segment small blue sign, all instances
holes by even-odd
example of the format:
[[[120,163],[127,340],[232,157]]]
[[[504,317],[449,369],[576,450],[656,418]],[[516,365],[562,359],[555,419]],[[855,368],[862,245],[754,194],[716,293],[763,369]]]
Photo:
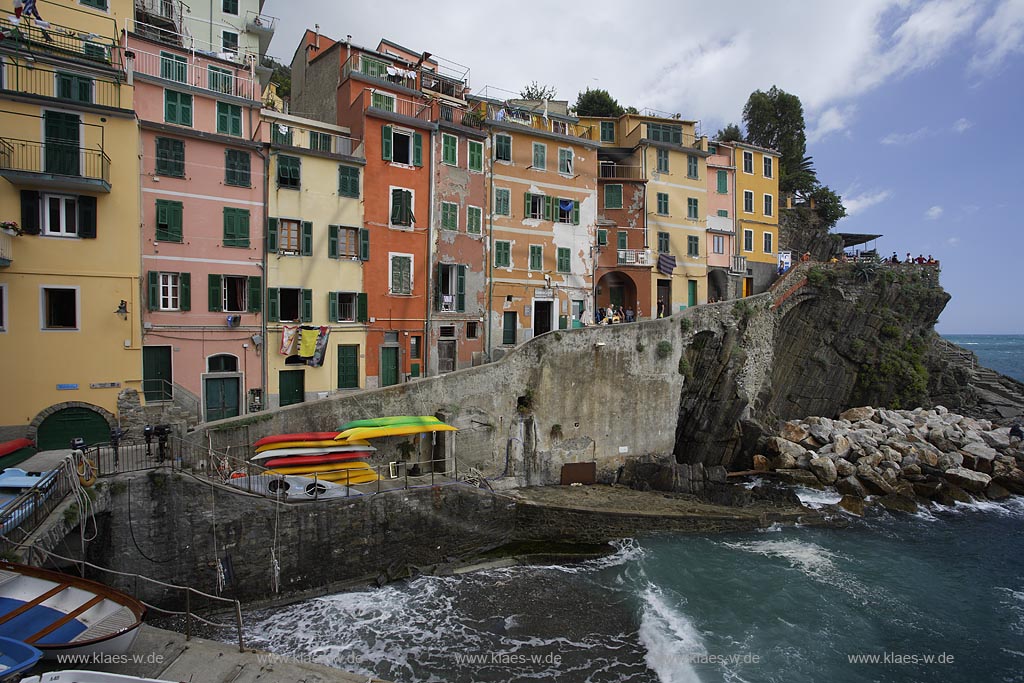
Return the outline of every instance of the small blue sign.
[[[57,390],[75,390],[79,389],[79,384],[57,384]]]

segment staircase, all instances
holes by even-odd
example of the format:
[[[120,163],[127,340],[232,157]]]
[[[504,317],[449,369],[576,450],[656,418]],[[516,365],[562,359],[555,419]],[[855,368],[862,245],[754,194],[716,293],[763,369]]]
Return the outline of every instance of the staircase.
[[[967,376],[966,388],[974,394],[977,415],[998,422],[1006,422],[1024,415],[1024,384],[979,364],[974,353],[937,336],[932,348],[945,365],[961,369]]]

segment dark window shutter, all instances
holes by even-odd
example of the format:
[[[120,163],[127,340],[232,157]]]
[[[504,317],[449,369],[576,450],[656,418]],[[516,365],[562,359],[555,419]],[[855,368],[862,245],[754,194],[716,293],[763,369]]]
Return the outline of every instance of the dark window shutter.
[[[267,252],[277,252],[278,248],[278,218],[268,218],[267,241]]]
[[[312,322],[312,289],[301,289],[301,322]]]
[[[359,250],[360,260],[367,261],[370,259],[370,243],[369,230],[365,228],[361,228],[359,231]]]
[[[386,161],[392,161],[392,128],[390,125],[382,126],[382,159]]]
[[[267,288],[267,317],[268,321],[275,322],[279,322],[279,307],[278,288]]]
[[[78,235],[82,238],[96,238],[97,234],[97,199],[93,196],[81,195],[77,197],[78,217]]]
[[[262,278],[259,276],[249,276],[247,280],[248,292],[248,304],[247,308],[249,312],[259,313],[262,308]]]
[[[546,196],[544,199],[544,220],[554,220],[556,216],[553,217],[554,212],[553,205],[555,198],[551,196]]]
[[[148,271],[148,310],[153,311],[158,310],[159,306],[159,272],[155,271]]]
[[[300,255],[307,256],[312,256],[312,222],[306,221],[301,222],[300,253]]]
[[[366,293],[357,293],[357,321],[363,323],[368,322],[368,299]]]
[[[330,322],[339,322],[338,292],[329,292],[329,299],[328,303],[329,317]]]
[[[339,258],[338,247],[338,236],[339,226],[333,225],[328,225],[328,256],[335,259]]]
[[[458,265],[457,270],[456,307],[457,312],[465,312],[465,291],[466,269],[466,265]]]
[[[423,152],[422,148],[423,144],[422,135],[415,132],[413,142],[413,162],[414,166],[421,167],[423,164]]]
[[[443,264],[438,263],[436,268],[434,286],[434,292],[435,310],[439,311],[442,310],[442,291],[441,284],[442,280]]]
[[[527,192],[524,195],[524,218],[529,218],[531,209],[531,193]]]
[[[179,273],[179,310],[184,311],[191,311],[190,274],[191,273],[185,272],[183,273]]]
[[[24,233],[34,235],[40,234],[40,200],[38,191],[30,190],[22,190],[20,194],[21,196],[21,228]]]
[[[390,222],[395,225],[401,224],[403,216],[402,209],[403,191],[399,189],[392,189],[392,204]]]
[[[208,310],[212,312],[218,312],[222,311],[222,282],[221,275],[217,274],[208,274]]]
[[[573,206],[572,222],[575,226],[580,224],[580,201],[574,201]]]

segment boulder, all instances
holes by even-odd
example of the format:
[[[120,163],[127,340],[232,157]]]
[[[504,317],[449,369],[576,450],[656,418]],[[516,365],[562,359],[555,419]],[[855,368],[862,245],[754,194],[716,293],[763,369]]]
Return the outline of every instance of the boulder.
[[[927,440],[940,451],[945,453],[952,452],[957,450],[958,444],[954,443],[949,437],[947,433],[947,429],[943,427],[938,427],[934,429],[930,429],[927,436]]]
[[[811,471],[818,479],[822,483],[828,485],[834,484],[837,479],[837,469],[832,460],[826,457],[818,457],[810,460],[809,465]]]
[[[809,432],[811,436],[821,444],[829,444],[833,439],[833,434],[832,430],[825,426],[820,424],[814,424],[809,427]]]
[[[882,495],[893,493],[894,489],[890,483],[880,475],[869,468],[858,467],[857,478],[870,493]]]
[[[956,467],[961,467],[963,463],[963,456],[958,452],[951,452],[949,453],[943,453],[939,455],[935,466],[939,469],[943,471]]]
[[[817,477],[811,472],[799,469],[779,469],[775,471],[775,475],[788,484],[805,486],[813,488],[821,488],[821,485]]]
[[[905,477],[917,475],[921,475],[921,468],[916,464],[912,464],[902,468],[902,476]]]
[[[856,466],[852,463],[842,458],[837,458],[834,462],[838,477],[848,477],[856,473]]]
[[[994,501],[1004,500],[1010,497],[1010,492],[998,483],[993,481],[988,484],[985,490],[986,497]]]
[[[883,474],[885,470],[891,470],[898,474],[901,472],[901,468],[899,464],[889,461],[884,461],[879,464],[879,469],[883,470]]]
[[[797,467],[797,459],[793,456],[787,453],[776,455],[771,462],[772,469],[778,470],[793,469]]]
[[[848,476],[838,480],[835,485],[837,492],[846,496],[851,496],[863,499],[870,494],[856,476]]]
[[[918,510],[918,505],[912,498],[899,494],[891,494],[880,497],[877,502],[891,512],[901,512],[909,514],[915,514]]]
[[[945,471],[944,476],[947,481],[968,491],[976,493],[982,493],[990,482],[992,478],[986,474],[972,471],[962,467],[954,467]]]
[[[807,452],[805,448],[800,445],[779,437],[771,437],[767,440],[768,452],[774,455],[780,455],[784,454],[792,456],[794,459]]]
[[[997,430],[981,432],[981,436],[984,442],[989,446],[995,449],[1002,451],[1010,447],[1009,434],[1009,428],[1002,428]]]
[[[839,458],[845,458],[850,454],[851,448],[851,443],[848,437],[844,435],[838,435],[833,442],[833,451]]]
[[[878,467],[883,460],[883,458],[879,453],[874,455],[868,455],[861,457],[857,460],[857,465],[859,466],[863,465],[872,468]]]
[[[849,408],[840,414],[839,418],[843,420],[847,420],[852,423],[864,420],[872,419],[876,413],[875,408],[868,406]]]
[[[972,455],[981,460],[993,461],[999,454],[995,449],[979,441],[980,442],[972,442],[967,444],[960,449],[961,453],[965,455]]]
[[[1024,495],[1024,470],[1018,469],[1014,469],[1005,474],[995,477],[996,483],[1008,490],[1012,493],[1018,495]]]
[[[884,468],[879,471],[883,479],[891,485],[895,485],[898,479],[898,469]]]
[[[883,460],[898,463],[902,462],[903,455],[896,450],[884,444],[879,446],[879,450]]]
[[[942,483],[940,481],[930,480],[931,481],[917,482],[913,484],[913,489],[915,494],[921,497],[929,499],[935,499],[939,493],[942,487]]]
[[[806,470],[810,468],[810,462],[813,457],[815,457],[813,452],[807,452],[802,454],[796,458],[796,466],[797,468]]]
[[[795,443],[800,443],[809,436],[810,432],[809,428],[798,421],[795,420],[786,422],[781,425],[780,432],[780,436],[789,441]]]
[[[938,463],[938,456],[941,454],[929,444],[924,444],[928,447],[915,447],[913,452],[920,462],[935,467]]]
[[[767,457],[761,454],[755,454],[753,457],[753,469],[757,471],[768,471],[770,463]]]
[[[854,515],[863,517],[865,512],[865,502],[863,498],[851,495],[844,495],[837,504],[842,509]]]

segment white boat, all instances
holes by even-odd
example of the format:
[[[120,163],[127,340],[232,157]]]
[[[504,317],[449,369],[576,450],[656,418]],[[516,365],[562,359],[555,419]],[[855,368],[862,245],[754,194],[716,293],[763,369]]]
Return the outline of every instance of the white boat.
[[[12,638],[36,647],[44,653],[44,658],[51,659],[66,655],[123,655],[133,644],[145,613],[145,606],[133,597],[97,582],[63,573],[0,560],[0,636]]]
[[[40,675],[22,679],[20,683],[174,683],[163,679],[154,679],[94,671],[76,670],[46,672]]]
[[[261,495],[281,498],[288,502],[294,502],[351,497],[363,495],[359,490],[322,479],[313,480],[310,476],[263,474],[262,475],[238,477],[227,479],[224,483],[230,486]]]

